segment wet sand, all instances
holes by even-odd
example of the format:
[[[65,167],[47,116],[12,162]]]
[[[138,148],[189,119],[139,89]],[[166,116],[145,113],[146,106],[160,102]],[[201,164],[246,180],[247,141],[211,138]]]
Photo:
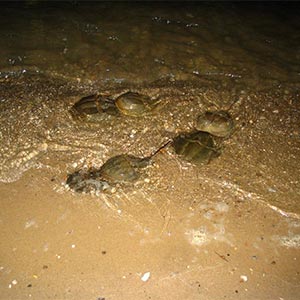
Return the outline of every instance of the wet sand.
[[[82,86],[67,94],[64,88],[56,102],[61,103],[60,96],[66,99],[58,115],[52,114],[51,122],[56,125],[53,132],[42,129],[44,141],[37,132],[38,142],[29,135],[21,135],[18,126],[32,130],[30,122],[26,125],[26,109],[18,116],[19,123],[14,120],[6,122],[7,129],[15,139],[17,151],[19,143],[30,145],[23,152],[23,161],[12,145],[11,160],[2,160],[17,162],[8,166],[20,168],[19,180],[11,180],[11,173],[2,168],[2,179],[6,173],[10,182],[0,183],[1,259],[1,299],[222,299],[296,299],[300,296],[299,273],[300,220],[299,211],[299,170],[297,163],[300,157],[299,132],[299,102],[293,92],[241,93],[232,111],[236,126],[234,134],[224,142],[221,156],[204,166],[195,166],[182,160],[169,148],[161,152],[135,185],[120,187],[114,194],[86,195],[73,193],[64,186],[67,174],[84,165],[99,165],[115,153],[148,154],[164,140],[184,131],[191,130],[198,111],[209,107],[210,100],[217,104],[219,90],[212,88],[198,89],[189,85],[172,83],[166,89],[162,86],[140,87],[143,92],[161,94],[164,100],[177,96],[179,100],[148,117],[112,119],[98,125],[70,121],[68,109],[82,91]],[[30,86],[33,94],[40,90],[40,79],[20,86],[20,93]],[[6,88],[6,102],[18,95],[17,88],[13,91]],[[53,111],[56,103],[45,101],[43,113]],[[32,152],[42,141],[44,146],[39,155],[33,156]],[[107,129],[117,125],[121,127],[113,133]],[[5,115],[15,107],[6,105]],[[25,173],[24,165],[31,166]],[[228,99],[222,93],[222,102]],[[115,139],[108,139],[111,133]]]
[[[240,193],[230,188],[210,187],[204,192],[201,187],[185,185],[185,180],[181,183],[192,192],[184,191],[181,199],[182,187],[169,185],[169,189],[156,191],[154,196],[148,196],[139,191],[131,197],[124,193],[117,201],[118,205],[117,209],[107,207],[101,198],[53,191],[54,182],[50,180],[54,174],[45,170],[28,171],[18,182],[1,185],[1,299],[151,299],[297,299],[300,293],[299,280],[299,219],[283,217],[253,197],[242,199]],[[41,180],[47,173],[49,180]]]

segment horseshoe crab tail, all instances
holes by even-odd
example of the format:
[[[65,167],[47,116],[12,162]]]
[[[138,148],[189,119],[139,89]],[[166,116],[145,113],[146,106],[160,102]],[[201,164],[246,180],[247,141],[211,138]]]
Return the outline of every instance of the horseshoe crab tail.
[[[156,155],[163,149],[169,145],[172,141],[173,140],[170,140],[164,144],[156,150],[149,156],[142,158],[143,159],[138,158],[137,161],[137,165],[140,167],[145,167],[151,163],[152,158]],[[134,162],[133,158],[131,161],[132,162]]]
[[[154,157],[156,155],[162,150],[168,146],[172,141],[173,140],[168,140],[166,143],[161,146],[150,155],[149,158],[150,159]]]

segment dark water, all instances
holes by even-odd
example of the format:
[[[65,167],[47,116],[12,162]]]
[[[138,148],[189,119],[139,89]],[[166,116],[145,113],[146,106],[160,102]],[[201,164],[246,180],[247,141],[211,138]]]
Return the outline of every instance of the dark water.
[[[202,76],[221,83],[227,81],[252,89],[280,88],[284,86],[298,86],[300,73],[300,30],[299,11],[297,3],[249,3],[155,2],[151,3],[83,2],[56,2],[26,1],[22,3],[1,3],[0,34],[1,39],[0,52],[0,68],[2,77],[18,75],[22,72],[46,72],[71,79],[92,82],[147,82],[166,77],[183,80],[194,80]]]

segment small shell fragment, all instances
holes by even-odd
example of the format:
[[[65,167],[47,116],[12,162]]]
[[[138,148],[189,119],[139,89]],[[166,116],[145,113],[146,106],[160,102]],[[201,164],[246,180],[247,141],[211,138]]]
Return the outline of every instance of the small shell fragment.
[[[143,274],[141,278],[142,281],[145,282],[149,280],[151,274],[149,273],[151,272],[147,272]]]
[[[241,282],[247,282],[248,281],[248,277],[246,275],[242,275],[240,276]]]

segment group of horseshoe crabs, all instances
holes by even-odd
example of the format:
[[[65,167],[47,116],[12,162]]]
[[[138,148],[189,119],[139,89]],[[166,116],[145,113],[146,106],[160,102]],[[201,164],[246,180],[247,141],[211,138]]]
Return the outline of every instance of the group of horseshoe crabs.
[[[72,106],[71,113],[73,117],[93,121],[103,117],[103,113],[110,115],[117,115],[121,114],[129,116],[136,117],[143,116],[148,114],[158,107],[160,100],[155,98],[150,97],[139,93],[129,91],[120,95],[114,99],[100,95],[95,94],[82,98]]]
[[[110,190],[117,184],[128,183],[132,183],[139,179],[141,174],[141,170],[147,166],[152,162],[152,158],[170,143],[176,154],[183,159],[196,164],[203,164],[208,163],[214,158],[219,156],[221,152],[220,147],[216,144],[215,139],[222,138],[228,138],[232,133],[234,129],[234,123],[229,113],[225,111],[219,110],[217,111],[207,111],[199,115],[196,121],[195,128],[193,131],[180,134],[164,145],[148,157],[137,157],[126,154],[121,154],[110,158],[98,169],[91,169],[86,171],[80,170],[68,175],[67,184],[71,189],[77,192],[103,191]],[[135,117],[144,115],[150,113],[159,104],[159,100],[153,99],[148,96],[133,92],[129,92],[119,95],[115,100],[98,95],[93,95],[82,98],[71,109],[72,113],[81,117],[89,117],[97,116],[103,113],[114,115],[122,114]]]
[[[234,127],[234,123],[229,113],[225,111],[208,111],[198,116],[195,127],[195,130],[191,132],[181,134],[174,138],[172,145],[176,153],[184,159],[197,164],[201,164],[208,163],[212,159],[219,156],[221,152],[219,147],[215,144],[215,137],[220,138],[227,138],[232,134]]]

